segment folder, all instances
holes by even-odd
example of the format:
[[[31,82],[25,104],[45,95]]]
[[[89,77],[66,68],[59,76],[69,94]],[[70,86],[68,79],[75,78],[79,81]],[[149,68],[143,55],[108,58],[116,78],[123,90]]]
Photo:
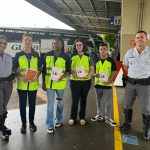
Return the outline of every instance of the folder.
[[[32,79],[36,78],[38,71],[33,69],[27,69],[25,76],[25,79],[28,80],[34,80]]]

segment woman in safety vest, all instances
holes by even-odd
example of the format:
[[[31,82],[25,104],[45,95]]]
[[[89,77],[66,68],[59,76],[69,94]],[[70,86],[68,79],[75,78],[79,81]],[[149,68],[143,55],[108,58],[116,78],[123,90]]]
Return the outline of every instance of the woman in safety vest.
[[[70,74],[70,56],[65,53],[64,52],[64,42],[62,39],[58,38],[54,40],[54,50],[47,53],[45,57],[43,68],[43,89],[46,90],[47,94],[48,103],[47,104],[47,118],[46,120],[47,132],[51,134],[54,133],[55,129],[55,127],[58,128],[62,126],[63,102],[64,91],[66,87],[67,79],[66,77]],[[56,112],[56,116],[54,116],[54,107],[55,99],[57,104]],[[55,93],[57,97],[55,98]]]
[[[27,98],[28,96],[29,110],[29,126],[31,130],[35,132],[37,129],[36,125],[34,123],[34,116],[35,112],[36,98],[37,90],[39,86],[39,82],[38,79],[40,75],[40,70],[41,66],[40,63],[39,54],[33,50],[32,46],[33,42],[33,40],[32,35],[28,34],[24,34],[22,38],[22,42],[23,48],[21,52],[16,53],[16,55],[14,59],[14,66],[13,66],[15,73],[16,71],[17,79],[17,89],[19,97],[20,114],[22,123],[22,126],[20,130],[21,133],[24,134],[26,133],[26,122],[27,124],[26,117],[26,108]]]
[[[69,125],[74,125],[76,122],[78,111],[78,104],[80,100],[80,110],[79,114],[80,122],[81,125],[85,125],[86,123],[85,119],[86,105],[86,101],[89,90],[91,86],[91,76],[93,75],[94,71],[94,65],[93,61],[91,57],[87,52],[86,54],[87,48],[87,47],[83,40],[81,39],[77,39],[74,43],[73,50],[73,54],[71,57],[71,74],[70,84],[72,99],[71,114],[69,122]]]

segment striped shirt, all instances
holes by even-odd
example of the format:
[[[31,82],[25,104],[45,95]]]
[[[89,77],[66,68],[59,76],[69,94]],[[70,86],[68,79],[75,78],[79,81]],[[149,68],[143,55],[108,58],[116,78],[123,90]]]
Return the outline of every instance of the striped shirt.
[[[123,64],[128,67],[128,75],[130,78],[139,79],[146,78],[150,77],[150,48],[149,48],[146,46],[144,50],[142,51],[144,52],[139,53],[136,48],[136,47],[127,51],[127,52],[124,59]]]
[[[0,56],[0,77],[8,77],[12,72],[13,59],[12,56],[6,53],[5,52],[3,56]]]

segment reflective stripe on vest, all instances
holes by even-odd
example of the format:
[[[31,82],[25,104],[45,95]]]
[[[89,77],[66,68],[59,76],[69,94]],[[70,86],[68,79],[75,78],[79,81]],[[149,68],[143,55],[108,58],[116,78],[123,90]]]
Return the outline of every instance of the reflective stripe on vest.
[[[18,67],[19,75],[21,76],[25,76],[26,71],[28,68],[36,70],[38,70],[38,59],[37,57],[33,57],[32,55],[30,62],[30,66],[29,68],[29,64],[28,60],[25,55],[21,55],[23,56],[20,56],[18,60],[19,64],[19,69]],[[39,86],[39,82],[38,81],[30,82],[25,82],[18,79],[17,82],[17,89],[23,90],[27,90],[32,91],[37,90]]]
[[[67,81],[67,78],[62,79],[60,82],[52,80],[51,81],[52,67],[56,66],[55,67],[62,69],[62,74],[60,75],[63,75],[65,73],[66,69],[66,60],[64,58],[58,57],[56,61],[55,62],[54,64],[54,56],[47,56],[46,59],[46,74],[45,79],[46,89],[52,89],[61,90],[65,89]]]
[[[96,64],[96,74],[100,74],[102,72],[107,72],[108,78],[110,77],[112,72],[111,71],[111,64],[112,66],[111,62],[107,61],[106,59],[102,65],[102,62],[100,61],[99,60]],[[96,78],[95,76],[95,85],[111,86],[112,86],[112,83],[108,84],[103,84],[100,80],[100,78]]]
[[[88,76],[89,72],[90,68],[89,70],[89,65],[90,57],[89,57],[85,55],[83,55],[80,59],[79,55],[76,55],[71,58],[72,61],[71,66],[71,70],[72,74],[73,74],[75,75],[71,75],[71,80],[90,80],[88,79],[90,78],[86,79],[77,78],[76,69],[78,67],[82,67],[83,66],[85,70],[86,76]]]

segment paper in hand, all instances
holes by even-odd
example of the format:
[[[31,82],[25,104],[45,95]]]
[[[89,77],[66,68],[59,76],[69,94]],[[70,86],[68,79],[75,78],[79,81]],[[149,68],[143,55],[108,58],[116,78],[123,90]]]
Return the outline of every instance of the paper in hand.
[[[60,78],[62,71],[62,69],[56,67],[52,67],[52,69],[51,80],[56,80],[56,81]]]
[[[81,67],[76,67],[76,73],[78,77],[86,77],[86,75],[84,67],[83,66]]]
[[[103,82],[107,82],[108,80],[108,76],[107,72],[100,72],[100,81]]]

